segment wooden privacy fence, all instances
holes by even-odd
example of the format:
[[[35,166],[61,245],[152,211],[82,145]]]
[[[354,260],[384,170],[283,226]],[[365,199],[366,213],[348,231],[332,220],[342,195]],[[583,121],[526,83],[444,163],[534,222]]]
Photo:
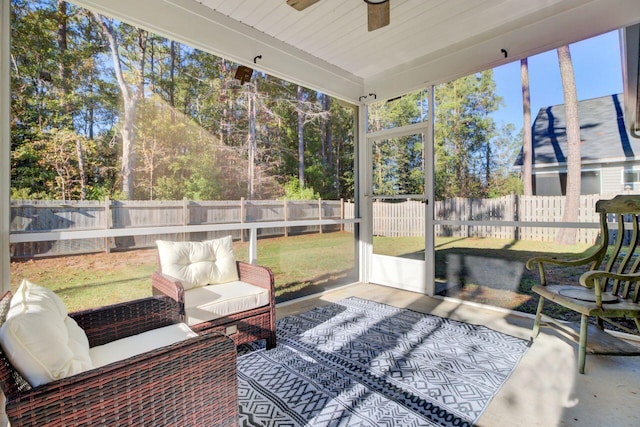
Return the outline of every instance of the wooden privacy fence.
[[[474,221],[482,224],[436,224],[435,229],[435,235],[441,237],[486,237],[516,240],[547,241],[554,241],[558,230],[563,226],[553,227],[553,222],[561,222],[565,201],[565,196],[522,196],[511,195],[498,198],[486,199],[470,199],[456,198],[435,202],[435,220],[462,221],[466,222]],[[595,204],[602,197],[598,194],[581,196],[577,223],[598,224],[599,218],[595,211]],[[577,243],[594,243],[598,235],[598,228],[586,228],[577,229]],[[486,223],[493,221],[505,221],[525,223],[530,222],[545,223],[545,227],[510,226],[492,225]]]
[[[257,222],[336,219],[353,218],[353,208],[348,209],[344,200],[324,200],[298,201],[276,200],[194,201],[185,200],[173,201],[112,201],[108,199],[104,201],[73,201],[69,202],[28,200],[16,200],[11,203],[11,234],[26,233],[52,232],[52,241],[13,243],[11,247],[12,257],[17,258],[85,253],[125,249],[133,249],[153,247],[156,239],[177,240],[204,240],[231,234],[236,239],[244,239],[243,230],[214,231],[164,234],[137,235],[121,237],[56,240],[55,231],[80,231],[211,224],[231,224]],[[342,230],[343,225],[310,225],[275,228],[263,227],[258,229],[258,237]]]
[[[95,201],[11,201],[11,233],[99,230],[189,225],[230,224],[258,222],[339,219],[354,218],[354,203],[340,200],[287,201],[281,200],[190,201]],[[511,195],[493,199],[472,199],[456,198],[434,202],[435,233],[436,237],[486,237],[517,240],[553,241],[559,227],[553,227],[552,223],[561,221],[565,197],[521,196]],[[57,240],[53,233],[51,241],[39,242],[12,243],[12,257],[50,256],[127,249],[154,247],[156,239],[179,240],[203,240],[231,234],[237,239],[244,239],[243,230],[231,230],[164,234],[139,235],[122,237]],[[376,236],[399,237],[425,235],[425,218],[427,205],[422,201],[409,200],[389,202],[375,201],[373,205],[373,232]],[[257,231],[260,237],[343,230],[353,232],[354,223],[332,225],[313,225],[282,227],[261,226]],[[598,218],[594,211],[599,195],[581,195],[579,223],[597,224]],[[596,240],[598,228],[578,228],[578,243],[592,243]],[[525,226],[521,224],[531,222],[544,223],[545,226]],[[496,222],[510,222],[513,224],[500,224]]]
[[[498,198],[480,199],[453,198],[435,202],[434,215],[436,222],[434,229],[436,237],[484,237],[517,240],[554,241],[559,227],[553,227],[552,223],[561,221],[565,198],[561,196],[520,196],[511,195]],[[423,201],[409,200],[393,202],[374,201],[373,206],[373,234],[377,236],[393,237],[412,236],[424,236],[425,226],[426,205]],[[595,203],[600,199],[600,195],[583,195],[580,200],[580,209],[578,222],[584,223],[597,224],[599,219],[595,211]],[[577,239],[579,243],[593,243],[598,235],[598,228],[578,228]],[[533,227],[493,224],[489,224],[494,221],[513,222],[532,222],[545,223],[544,227],[539,226]]]

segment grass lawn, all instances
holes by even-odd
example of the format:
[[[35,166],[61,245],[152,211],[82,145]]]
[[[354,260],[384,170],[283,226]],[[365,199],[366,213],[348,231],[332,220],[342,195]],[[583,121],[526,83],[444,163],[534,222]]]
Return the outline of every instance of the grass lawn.
[[[596,250],[594,245],[580,244],[563,246],[551,242],[517,241],[483,238],[436,238],[436,281],[442,283],[457,282],[458,286],[443,290],[439,294],[528,313],[535,313],[537,309],[538,296],[531,291],[532,286],[540,282],[538,270],[530,271],[525,268],[525,263],[529,258],[542,255],[553,256],[560,259],[581,257]],[[545,268],[548,284],[578,284],[578,277],[586,271],[587,267],[563,268],[550,266]],[[579,315],[556,304],[546,303],[544,313],[557,318],[572,321],[579,320]],[[470,279],[464,280],[456,270],[459,263],[464,263],[466,267],[475,270],[469,273]]]
[[[531,287],[539,281],[537,271],[526,271],[524,264],[528,258],[542,254],[554,255],[583,254],[591,250],[590,245],[558,246],[551,242],[514,241],[479,238],[437,238],[436,243],[436,282],[442,284],[451,278],[452,263],[461,259],[468,263],[475,262],[479,270],[489,268],[489,280],[484,280],[482,274],[475,272],[467,277],[478,280],[466,280],[459,286],[446,289],[440,294],[531,313],[535,312],[537,297],[532,296]],[[141,250],[16,261],[11,263],[11,287],[15,290],[23,278],[51,288],[62,297],[70,311],[94,307],[151,295],[150,275],[155,269],[156,258],[155,249]],[[276,278],[276,298],[280,301],[320,291],[339,284],[350,283],[357,280],[353,234],[342,232],[262,239],[258,241],[258,262],[272,269]],[[417,258],[424,258],[424,240],[420,238],[387,238],[375,237],[374,246],[377,253]],[[575,283],[582,270],[574,269],[561,270],[550,268],[547,275],[550,283],[566,282]],[[553,304],[547,304],[545,312],[556,317],[574,320],[573,314]],[[248,243],[236,242],[234,249],[238,260],[248,259]],[[509,271],[498,267],[491,271],[491,264],[497,262],[508,263]],[[504,283],[516,280],[508,286]]]
[[[150,275],[155,269],[155,250],[138,250],[137,251],[89,254],[85,255],[32,259],[33,260],[12,262],[10,266],[11,288],[15,292],[23,278],[54,290],[64,301],[69,311],[91,308],[144,297],[151,295]]]
[[[337,233],[309,234],[298,236],[271,238],[263,239],[258,241],[258,263],[270,267],[274,274],[276,283],[276,299],[280,301],[311,293],[317,292],[331,285],[350,283],[357,281],[357,273],[355,265],[355,246],[353,233],[339,232]],[[248,243],[236,245],[235,252],[238,259],[246,261],[248,252]]]
[[[437,294],[529,313],[536,313],[538,297],[531,291],[531,287],[539,282],[538,271],[526,271],[525,264],[529,258],[541,255],[556,256],[560,258],[582,256],[596,249],[593,245],[581,244],[565,246],[558,245],[553,242],[517,241],[501,239],[480,238],[438,237],[435,242],[435,272]],[[374,253],[418,259],[424,259],[424,237],[374,237]],[[563,283],[576,284],[579,276],[586,268],[566,268],[550,267],[546,268],[548,283],[553,284]],[[545,313],[558,318],[574,321],[579,319],[579,315],[555,304],[549,303],[545,305]]]
[[[151,295],[150,275],[156,268],[156,249],[145,249],[122,252],[102,253],[51,258],[43,258],[12,262],[10,267],[11,287],[15,292],[23,278],[52,289],[62,298],[70,311],[101,306],[117,302],[126,301]],[[342,232],[262,239],[258,241],[258,262],[273,269],[276,280],[276,299],[281,300],[319,291],[333,285],[357,281],[357,274],[354,267],[355,251],[353,234]],[[248,243],[238,242],[233,246],[237,259],[246,261],[248,257]]]

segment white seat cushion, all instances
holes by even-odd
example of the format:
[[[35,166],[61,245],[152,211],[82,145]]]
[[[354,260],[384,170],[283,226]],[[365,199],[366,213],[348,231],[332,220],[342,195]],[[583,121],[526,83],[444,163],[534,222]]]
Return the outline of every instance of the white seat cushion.
[[[232,282],[195,288],[185,291],[185,308],[188,324],[193,325],[232,314],[264,306],[268,304],[270,295],[268,290],[242,281]]]
[[[93,365],[89,353],[89,344],[85,333],[74,320],[68,317],[65,305],[53,291],[33,284],[24,279],[22,284],[12,298],[6,320],[0,329],[0,342],[5,353],[18,372],[34,387],[91,369]]]
[[[144,353],[198,336],[185,323],[180,323],[156,329],[91,348],[89,351],[94,368],[97,368]]]
[[[223,238],[199,242],[188,242],[156,241],[160,263],[162,273],[180,280],[185,290],[206,285],[224,283],[238,280],[237,266],[233,252],[233,243],[231,235]]]

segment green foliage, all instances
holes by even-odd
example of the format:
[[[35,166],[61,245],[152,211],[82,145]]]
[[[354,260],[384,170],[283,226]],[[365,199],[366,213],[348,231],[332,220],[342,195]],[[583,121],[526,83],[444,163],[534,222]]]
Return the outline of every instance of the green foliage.
[[[313,188],[307,187],[305,188],[301,187],[299,179],[296,177],[292,177],[289,181],[284,184],[285,198],[289,200],[312,200],[320,198],[319,194],[315,192]]]
[[[427,103],[426,91],[418,91],[406,95],[396,99],[385,102],[372,103],[368,108],[369,121],[368,126],[369,131],[376,131],[403,126],[422,121],[426,119]]]
[[[374,142],[373,150],[374,163],[373,168],[373,187],[375,195],[422,194],[424,190],[423,152],[423,136],[419,134],[396,138],[392,138]]]
[[[373,190],[375,195],[420,194],[424,193],[424,162],[423,158],[424,136],[419,134],[395,138],[391,138],[374,142],[373,149]],[[369,130],[376,131],[411,124],[424,119],[426,110],[426,92],[415,92],[392,101],[372,104],[369,108]]]
[[[435,193],[438,200],[454,197],[485,197],[492,178],[495,146],[493,140],[497,136],[495,123],[489,114],[498,109],[503,100],[497,95],[492,69],[474,74],[437,86],[435,90],[435,135],[436,175]]]
[[[235,64],[114,20],[114,33],[118,40],[128,82],[142,81],[144,97],[137,106],[135,152],[136,161],[134,194],[136,199],[236,199],[242,197],[268,198],[288,192],[308,198],[354,198],[354,111],[315,91],[303,88],[297,97],[297,85],[255,72],[251,82],[241,86],[234,78]],[[55,0],[30,1],[12,0],[12,63],[11,84],[14,91],[11,131],[12,149],[11,166],[12,192],[29,197],[111,199],[121,198],[122,103],[105,39],[92,15],[69,3],[64,14]],[[484,71],[436,87],[435,134],[436,138],[435,197],[482,197],[518,191],[513,182],[510,154],[519,141],[511,128],[499,129],[489,115],[502,103],[496,92],[492,71]],[[423,138],[411,136],[376,142],[373,190],[380,194],[422,193],[424,189]],[[369,130],[382,130],[424,121],[428,108],[426,90],[369,106]],[[298,152],[303,149],[304,188],[295,188],[293,177],[300,179]],[[61,25],[66,29],[67,49],[57,43]],[[146,35],[146,57],[140,56],[140,43]],[[303,119],[302,135],[298,135],[298,120]],[[84,173],[79,154],[84,156]]]
[[[509,194],[522,195],[524,188],[522,180],[520,176],[514,173],[508,175],[503,177],[497,177],[492,181],[486,196],[492,198],[502,197]]]
[[[113,20],[113,33],[119,45],[125,80],[134,89],[135,81],[141,81],[144,96],[136,111],[134,155],[136,160],[134,198],[139,199],[179,198],[208,199],[248,197],[251,189],[257,198],[270,198],[283,193],[277,183],[298,175],[298,150],[296,85],[256,72],[252,81],[242,86],[233,78],[236,64]],[[119,199],[123,197],[121,179],[123,105],[107,41],[93,15],[67,2],[66,10],[55,0],[11,0],[12,54],[11,85],[13,89],[11,136],[12,145],[11,174],[13,192],[31,197],[58,198]],[[305,169],[309,185],[325,198],[353,198],[353,111],[314,91],[303,88],[302,105],[305,114],[303,140]],[[58,42],[60,28],[65,28],[66,47]],[[84,154],[84,175],[80,169],[81,158],[78,153]],[[139,48],[144,41],[147,45],[144,58]],[[81,151],[73,150],[79,142]],[[249,139],[253,150],[249,156]]]
[[[10,196],[12,200],[35,200],[46,199],[51,198],[48,193],[40,192],[42,193],[36,193],[32,192],[29,188],[19,188],[11,187]]]

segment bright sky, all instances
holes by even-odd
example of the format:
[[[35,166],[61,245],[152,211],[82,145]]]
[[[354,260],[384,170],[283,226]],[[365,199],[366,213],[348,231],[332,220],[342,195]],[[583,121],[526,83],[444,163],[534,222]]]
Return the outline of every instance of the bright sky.
[[[616,31],[570,45],[572,59],[577,89],[578,101],[623,92],[619,36],[619,32]],[[530,58],[528,61],[529,71],[532,123],[540,108],[564,103],[556,49]],[[503,97],[505,106],[492,115],[499,126],[503,123],[513,123],[516,127],[516,134],[522,127],[522,99],[520,73],[520,60],[494,69],[494,77],[499,95]]]

